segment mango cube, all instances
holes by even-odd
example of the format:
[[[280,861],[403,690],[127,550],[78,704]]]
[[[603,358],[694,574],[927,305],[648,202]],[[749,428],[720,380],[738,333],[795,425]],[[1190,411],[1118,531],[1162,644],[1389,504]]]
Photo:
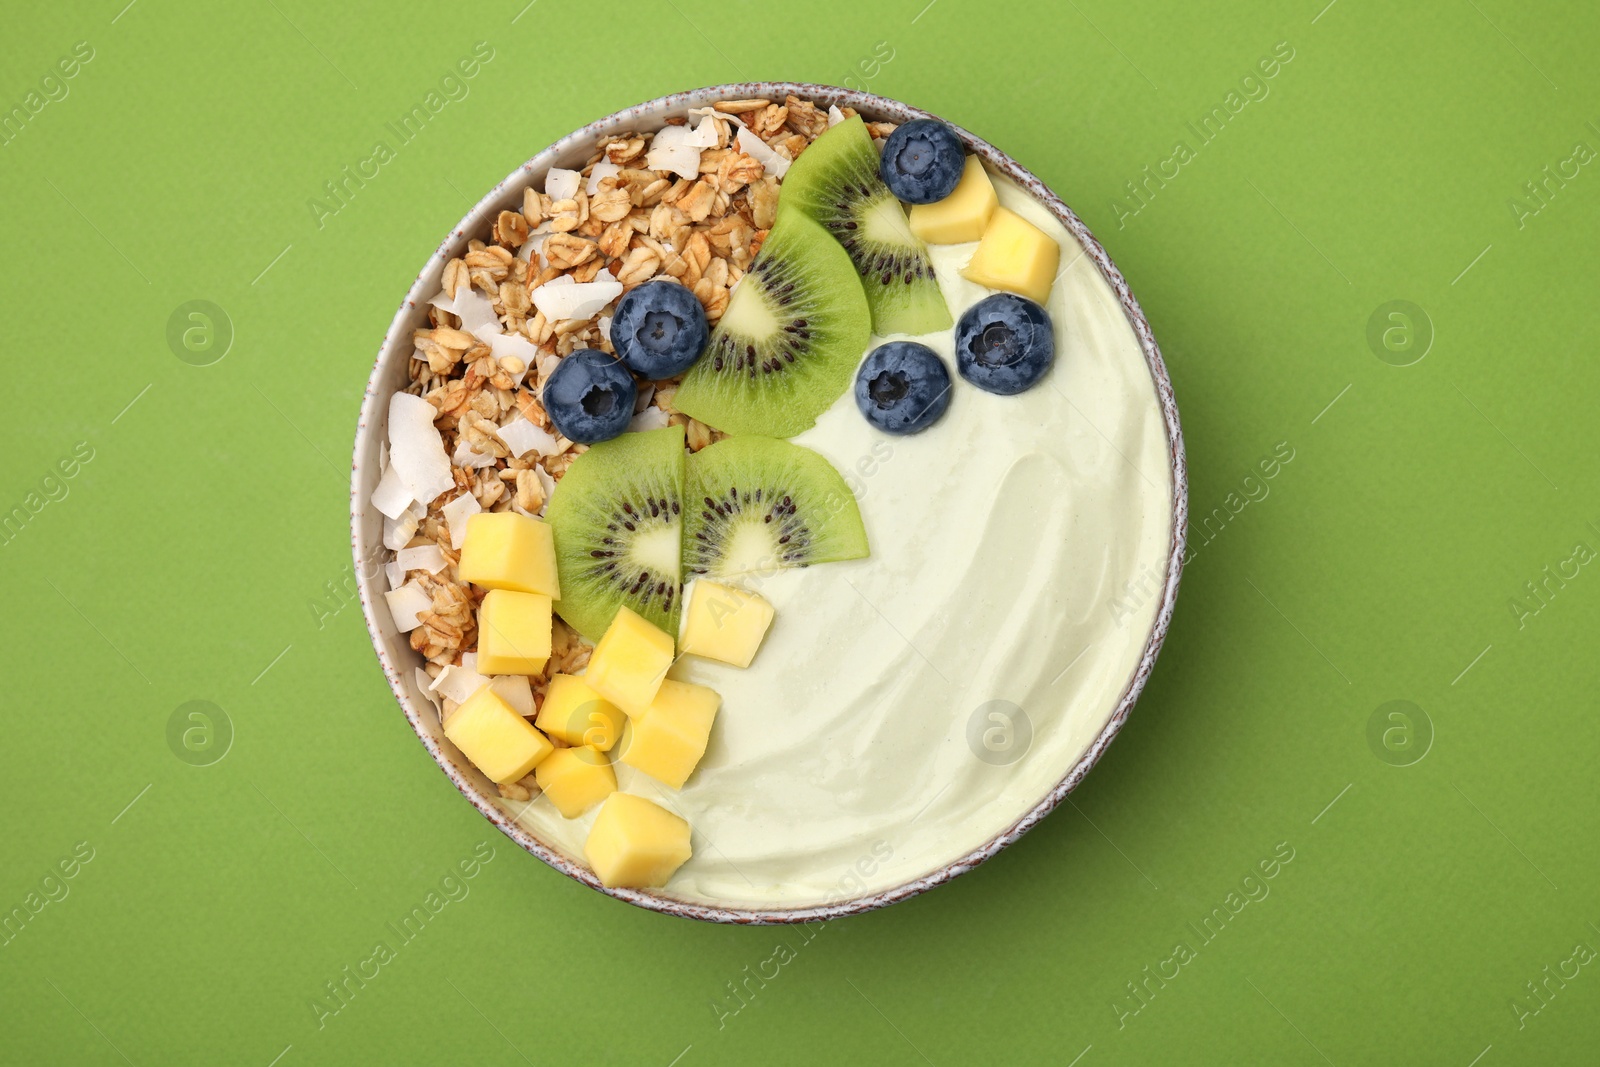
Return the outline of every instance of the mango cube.
[[[621,606],[612,622],[592,653],[584,679],[590,688],[631,716],[641,713],[651,705],[674,658],[674,643],[672,637],[625,606]]]
[[[909,224],[913,233],[925,242],[933,244],[953,244],[980,240],[999,200],[988,175],[977,155],[968,155],[965,161],[962,177],[954,190],[944,199],[933,203],[912,205],[909,214]]]
[[[556,673],[550,680],[548,690],[536,720],[537,727],[548,735],[556,737],[573,746],[590,746],[602,752],[609,752],[620,737],[626,720],[622,711],[591,689],[581,677]]]
[[[482,686],[444,722],[444,734],[468,759],[493,781],[503,784],[515,782],[525,776],[554,751],[553,745],[488,686]]]
[[[663,681],[655,699],[644,713],[632,717],[630,738],[620,756],[621,761],[673,788],[681,788],[704,755],[715,716],[720,706],[721,696],[707,687],[668,679]]]
[[[675,871],[691,857],[690,828],[686,821],[649,800],[635,795],[615,792],[607,798],[596,817],[585,845],[585,855],[592,869],[607,888],[663,886]]]
[[[551,526],[538,520],[508,510],[504,512],[482,512],[469,516],[458,566],[459,578],[487,589],[505,589],[546,595],[555,600],[561,599]]]
[[[1032,224],[1005,208],[996,208],[969,263],[961,272],[964,278],[988,288],[1015,292],[1042,304],[1047,300],[1059,265],[1060,247],[1056,242]]]
[[[538,764],[535,774],[539,787],[566,819],[578,818],[617,789],[616,780],[608,756],[593,747],[582,746],[556,750]]]
[[[680,630],[679,647],[681,652],[694,654],[743,668],[749,666],[774,617],[774,609],[766,599],[756,594],[700,578],[691,584]]]
[[[537,675],[543,673],[551,652],[552,626],[552,597],[542,594],[494,588],[485,595],[479,610],[478,629],[477,671],[484,675]]]

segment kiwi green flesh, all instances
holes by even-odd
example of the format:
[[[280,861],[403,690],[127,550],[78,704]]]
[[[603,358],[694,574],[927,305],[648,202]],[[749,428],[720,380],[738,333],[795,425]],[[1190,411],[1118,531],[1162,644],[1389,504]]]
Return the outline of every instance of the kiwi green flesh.
[[[780,569],[868,556],[868,543],[855,498],[839,473],[818,453],[782,440],[758,436],[727,437],[688,457],[686,470],[683,566],[686,577],[703,575],[716,578],[771,574]]]
[[[948,327],[953,323],[924,243],[911,232],[905,211],[878,174],[879,154],[859,115],[833,126],[806,148],[786,173],[780,191],[780,208],[793,206],[821,224],[845,248],[860,276],[871,311],[874,334],[928,334]]]
[[[681,534],[683,526],[684,428],[668,427],[660,430],[630,433],[593,446],[576,458],[556,486],[545,515],[552,528],[562,597],[554,608],[564,621],[585,637],[597,642],[623,604],[669,633],[676,635],[681,604]]]
[[[710,336],[705,352],[686,374],[674,399],[676,409],[729,434],[756,433],[786,437],[803,431],[847,389],[870,336],[870,314],[861,284],[845,251],[815,222],[806,216],[781,210],[774,226]]]

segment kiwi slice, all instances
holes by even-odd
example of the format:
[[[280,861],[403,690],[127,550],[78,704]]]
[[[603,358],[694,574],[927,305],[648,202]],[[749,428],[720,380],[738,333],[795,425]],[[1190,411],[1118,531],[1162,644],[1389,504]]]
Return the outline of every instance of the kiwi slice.
[[[870,336],[870,316],[863,289],[846,253],[817,223],[800,213],[781,211],[748,273],[741,280],[710,337],[705,352],[686,374],[673,402],[678,410],[729,434],[758,433],[788,437],[807,429],[847,389]]]
[[[948,328],[953,322],[924,243],[911,232],[905,211],[879,175],[880,156],[860,116],[855,116],[826,131],[801,153],[782,180],[779,207],[795,207],[820,223],[844,246],[862,279],[872,317],[873,331],[878,335],[931,333]]]
[[[562,597],[555,607],[557,614],[582,635],[598,642],[622,604],[674,635],[678,631],[685,441],[684,428],[675,426],[653,431],[629,433],[593,446],[575,459],[557,485],[545,514],[553,532]]]
[[[759,436],[735,436],[713,444],[688,457],[685,490],[686,512],[683,536],[684,574],[717,577],[771,573],[777,569],[864,557],[870,550],[855,498],[839,473],[818,453],[782,440]]]

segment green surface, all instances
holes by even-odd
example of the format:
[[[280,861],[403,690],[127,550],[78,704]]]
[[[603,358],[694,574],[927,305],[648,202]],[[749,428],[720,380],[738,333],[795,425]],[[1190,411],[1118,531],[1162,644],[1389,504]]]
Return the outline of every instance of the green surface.
[[[1593,6],[1496,0],[1396,6],[1359,0],[1190,5],[932,3],[600,7],[549,0],[349,8],[291,0],[228,7],[106,0],[74,7],[12,5],[0,43],[0,102],[19,103],[82,40],[94,54],[0,151],[9,388],[0,505],[38,509],[0,550],[9,724],[0,762],[0,907],[40,906],[0,950],[0,1060],[19,1063],[748,1063],[1440,1063],[1593,1063],[1600,1020],[1600,846],[1595,815],[1597,628],[1594,302],[1600,173],[1573,162],[1536,202],[1523,185],[1600,145]],[[1130,278],[1161,340],[1183,411],[1197,547],[1160,665],[1126,730],[1069,805],[983,869],[906,904],[816,929],[726,929],[645,913],[583,889],[512,847],[461,800],[406,727],[382,680],[349,589],[346,465],[363,381],[398,300],[440,237],[482,191],[556,136],[619,107],[672,90],[744,77],[845,79],[946,115],[1016,154],[1079,210]],[[481,40],[494,58],[320,228],[308,205]],[[202,368],[174,357],[168,317],[191,299],[222,307],[234,336],[224,359]],[[188,701],[211,701],[232,723],[231,749],[207,767],[176,759],[168,722]],[[1369,317],[1396,299],[1425,309],[1432,347],[1380,361],[1367,341]],[[1235,91],[1256,95],[1205,144],[1188,128]],[[388,928],[433,892],[446,905],[407,943]],[[1397,699],[1433,738],[1421,762],[1401,720],[1368,722]],[[1138,206],[1124,187],[1176,155],[1190,156]],[[1294,56],[1266,82],[1240,83],[1282,41]],[[1209,942],[1190,926],[1255,894]],[[320,1022],[310,1002],[338,980],[349,999]],[[364,966],[381,940],[391,956],[362,987],[342,971]],[[1207,544],[1200,517],[1238,507]],[[1293,460],[1251,477],[1282,441]]]

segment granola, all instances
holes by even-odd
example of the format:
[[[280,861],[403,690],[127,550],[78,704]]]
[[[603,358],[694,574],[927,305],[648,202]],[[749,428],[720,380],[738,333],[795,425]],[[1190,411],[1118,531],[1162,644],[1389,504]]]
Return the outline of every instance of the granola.
[[[829,126],[828,108],[790,95],[782,102],[760,99],[719,102],[667,122],[681,143],[691,135],[701,142],[692,179],[673,169],[649,167],[647,160],[658,132],[621,132],[602,141],[573,180],[564,175],[558,199],[531,186],[523,190],[520,210],[501,210],[489,230],[443,269],[442,290],[447,303],[455,303],[464,285],[488,300],[500,328],[527,357],[495,353],[499,345],[484,342],[452,311],[430,305],[427,326],[417,330],[406,392],[426,399],[437,411],[434,422],[450,460],[454,486],[431,502],[406,547],[438,546],[446,565],[439,571],[409,570],[402,580],[419,584],[431,602],[408,637],[434,679],[477,647],[476,615],[483,593],[457,577],[458,556],[446,507],[469,493],[481,510],[540,515],[574,457],[586,449],[556,434],[539,399],[545,383],[563,358],[579,348],[614,352],[607,331],[615,301],[582,303],[579,315],[554,321],[536,306],[535,291],[555,280],[620,285],[619,295],[653,278],[672,278],[691,289],[714,325],[775,221],[780,179],[759,159],[740,148],[740,129],[747,130],[782,160],[792,160]],[[672,408],[676,379],[641,386],[636,413],[663,424],[685,425],[689,448],[698,451],[724,435]],[[542,704],[551,674],[581,671],[593,649],[558,618],[546,673],[530,679],[536,706]],[[521,419],[549,440],[531,448],[513,449],[504,431]],[[502,795],[526,800],[532,779],[501,787]],[[894,127],[876,122],[873,135],[886,136]],[[454,711],[454,701],[445,699],[444,716]]]

